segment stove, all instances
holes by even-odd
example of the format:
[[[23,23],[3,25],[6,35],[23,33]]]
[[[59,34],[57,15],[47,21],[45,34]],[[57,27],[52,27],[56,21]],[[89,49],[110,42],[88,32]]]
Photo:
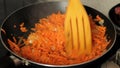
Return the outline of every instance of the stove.
[[[109,53],[109,55],[107,55],[104,57],[98,62],[95,63],[97,64],[92,64],[88,66],[87,66],[83,68],[120,68],[120,42],[119,44],[120,39],[120,35],[117,35],[117,38],[114,46]],[[27,66],[24,62],[18,59],[9,53],[4,47],[0,41],[0,68],[39,68],[39,67],[33,64]],[[51,0],[0,0],[0,21],[1,22],[2,22],[5,17],[12,12],[17,9],[26,5],[28,5],[32,3],[38,2],[51,1],[53,1]],[[88,6],[92,4],[88,4],[85,0],[83,2],[87,4]],[[119,1],[115,3],[117,3],[120,1],[118,0]],[[94,0],[92,1],[96,2]],[[98,8],[97,8],[98,10],[100,9]],[[79,68],[79,67],[80,66],[76,67]],[[1,23],[0,22],[0,25],[1,25]],[[53,0],[54,1],[56,0]],[[14,6],[15,5],[17,6]],[[94,5],[93,6],[94,8]],[[105,58],[106,57],[108,58]]]

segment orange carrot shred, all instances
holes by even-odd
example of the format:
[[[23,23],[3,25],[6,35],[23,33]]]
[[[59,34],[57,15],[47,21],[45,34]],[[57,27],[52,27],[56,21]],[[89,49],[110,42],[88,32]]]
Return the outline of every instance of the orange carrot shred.
[[[100,26],[96,25],[94,20],[91,15],[89,18],[90,18],[90,22],[92,34],[92,41],[93,45],[92,46],[92,50],[91,54],[87,55],[83,55],[79,56],[76,54],[75,53],[70,56],[67,55],[65,49],[65,42],[66,44],[64,33],[64,26],[65,14],[61,14],[59,11],[58,13],[54,13],[50,15],[45,18],[40,19],[38,22],[39,23],[36,23],[34,28],[30,28],[35,32],[32,32],[29,34],[27,39],[23,39],[25,46],[24,46],[20,48],[15,44],[16,42],[15,38],[14,37],[14,42],[10,41],[10,39],[8,39],[8,43],[10,44],[11,49],[15,52],[16,52],[25,58],[26,58],[33,61],[40,63],[52,64],[57,65],[64,65],[80,63],[85,62],[92,59],[96,58],[96,57],[101,55],[106,49],[106,48],[109,43],[109,41],[106,41],[106,36],[104,36],[106,31],[106,27],[102,26]],[[28,30],[24,27],[24,23],[20,24],[20,29],[22,32],[26,32]],[[100,15],[99,17],[98,15],[96,20],[101,20]],[[22,43],[18,44],[20,45],[21,44],[22,46]]]

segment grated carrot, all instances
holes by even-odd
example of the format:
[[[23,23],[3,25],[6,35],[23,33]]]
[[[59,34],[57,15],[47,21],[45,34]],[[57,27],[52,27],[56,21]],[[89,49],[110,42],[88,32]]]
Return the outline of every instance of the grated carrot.
[[[41,63],[49,64],[60,65],[72,64],[81,63],[95,58],[99,56],[105,51],[107,46],[109,43],[109,41],[106,41],[106,36],[104,36],[106,31],[106,27],[102,26],[100,26],[96,25],[94,20],[93,20],[92,16],[89,16],[90,20],[91,23],[90,23],[92,31],[92,41],[93,45],[92,46],[92,50],[91,54],[87,55],[83,55],[79,56],[78,55],[73,53],[71,56],[69,56],[66,54],[65,47],[65,42],[66,44],[64,33],[64,23],[65,15],[60,13],[55,14],[55,13],[52,14],[46,18],[43,18],[38,21],[38,23],[36,23],[34,28],[30,28],[35,31],[33,32],[31,32],[27,39],[24,39],[24,44],[26,44],[22,47],[20,47],[16,45],[18,43],[13,42],[8,39],[8,43],[9,43],[11,48],[13,51],[18,53],[23,57],[36,62]],[[23,26],[23,25],[24,24],[20,25]]]
[[[24,27],[24,23],[23,21],[20,25],[20,30],[23,32],[27,32],[27,30],[25,26]]]

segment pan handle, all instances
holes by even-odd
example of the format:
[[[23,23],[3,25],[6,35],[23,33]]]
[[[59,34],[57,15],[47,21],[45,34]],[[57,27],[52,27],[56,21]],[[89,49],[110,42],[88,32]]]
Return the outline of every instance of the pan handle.
[[[27,60],[23,59],[21,60],[12,55],[10,57],[13,61],[15,65],[15,66],[26,65],[24,66],[29,66],[30,64]]]

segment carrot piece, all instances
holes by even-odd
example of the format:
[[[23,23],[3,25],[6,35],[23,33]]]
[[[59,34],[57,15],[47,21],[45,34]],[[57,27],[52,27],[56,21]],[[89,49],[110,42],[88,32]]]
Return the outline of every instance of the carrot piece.
[[[85,62],[92,59],[96,58],[96,57],[101,55],[106,49],[106,48],[109,43],[109,41],[106,41],[106,36],[103,35],[105,35],[106,27],[102,26],[97,26],[95,23],[94,18],[93,20],[92,16],[89,16],[92,35],[92,46],[91,53],[87,55],[82,55],[78,56],[77,53],[70,53],[72,54],[68,56],[65,50],[65,42],[66,44],[64,33],[64,26],[65,14],[58,13],[56,14],[54,13],[52,14],[46,18],[43,18],[38,21],[38,23],[36,23],[34,28],[31,29],[35,32],[32,32],[29,34],[27,39],[22,38],[23,43],[18,43],[20,44],[19,45],[15,43],[17,43],[20,41],[16,41],[15,37],[13,37],[14,42],[9,39],[8,40],[8,44],[9,44],[11,49],[16,53],[26,58],[39,63],[53,64],[56,65],[64,65],[80,63]],[[24,23],[23,22],[20,26],[20,27],[24,27]],[[21,46],[24,42],[25,46],[21,47],[21,49],[19,46]]]

